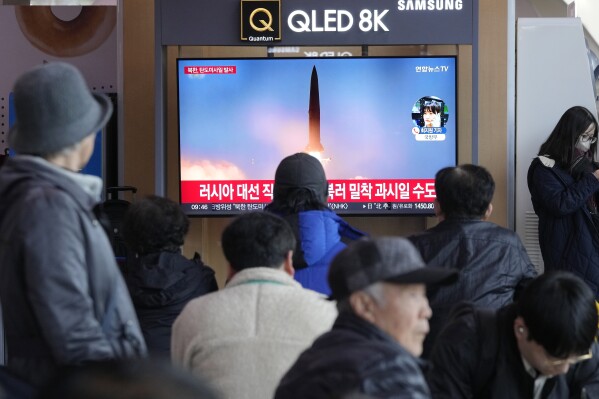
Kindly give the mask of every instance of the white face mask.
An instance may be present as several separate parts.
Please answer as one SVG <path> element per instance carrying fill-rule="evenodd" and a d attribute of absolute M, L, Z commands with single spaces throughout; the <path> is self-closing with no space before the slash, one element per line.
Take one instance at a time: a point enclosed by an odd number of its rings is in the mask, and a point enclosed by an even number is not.
<path fill-rule="evenodd" d="M 591 140 L 589 140 L 583 141 L 583 140 L 582 136 L 580 136 L 575 146 L 575 148 L 582 152 L 586 152 L 590 149 L 591 145 Z"/>

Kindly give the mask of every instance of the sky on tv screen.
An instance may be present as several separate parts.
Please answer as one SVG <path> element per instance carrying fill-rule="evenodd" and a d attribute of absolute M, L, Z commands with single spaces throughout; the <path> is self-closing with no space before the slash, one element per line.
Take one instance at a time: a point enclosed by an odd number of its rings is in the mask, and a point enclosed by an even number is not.
<path fill-rule="evenodd" d="M 309 106 L 312 69 L 317 67 L 320 107 L 320 141 L 324 150 L 320 154 L 328 179 L 407 179 L 432 178 L 439 169 L 456 163 L 456 76 L 454 57 L 382 58 L 367 57 L 363 58 L 275 59 L 182 59 L 178 60 L 178 86 L 181 180 L 272 180 L 277 166 L 281 159 L 291 154 L 304 151 L 309 141 Z M 444 103 L 445 122 L 442 128 L 422 130 L 414 116 L 419 112 L 419 102 L 426 97 L 435 97 Z"/>

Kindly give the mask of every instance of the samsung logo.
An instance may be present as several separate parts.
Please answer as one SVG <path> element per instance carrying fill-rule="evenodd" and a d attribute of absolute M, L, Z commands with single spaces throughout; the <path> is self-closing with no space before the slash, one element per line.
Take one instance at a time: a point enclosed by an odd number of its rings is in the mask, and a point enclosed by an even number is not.
<path fill-rule="evenodd" d="M 397 4 L 399 11 L 408 11 L 412 10 L 417 11 L 444 11 L 461 10 L 463 6 L 463 0 L 398 0 Z"/>

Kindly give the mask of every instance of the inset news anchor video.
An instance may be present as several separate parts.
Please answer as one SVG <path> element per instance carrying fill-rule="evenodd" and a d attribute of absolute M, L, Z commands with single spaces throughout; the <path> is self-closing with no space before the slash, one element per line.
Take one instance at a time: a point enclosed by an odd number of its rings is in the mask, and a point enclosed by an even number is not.
<path fill-rule="evenodd" d="M 340 215 L 433 215 L 434 175 L 439 169 L 457 164 L 456 113 L 456 57 L 375 57 L 343 58 L 183 59 L 177 59 L 180 161 L 180 202 L 187 214 L 199 216 L 223 216 L 261 209 L 272 200 L 272 187 L 276 167 L 283 158 L 297 152 L 307 152 L 321 160 L 329 182 L 329 207 Z"/>

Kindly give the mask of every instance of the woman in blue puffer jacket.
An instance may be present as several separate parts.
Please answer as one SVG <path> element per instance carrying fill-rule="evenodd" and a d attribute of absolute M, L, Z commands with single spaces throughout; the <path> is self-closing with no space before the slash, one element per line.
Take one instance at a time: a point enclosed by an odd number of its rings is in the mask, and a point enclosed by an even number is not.
<path fill-rule="evenodd" d="M 328 185 L 322 164 L 317 158 L 305 153 L 297 153 L 283 159 L 276 170 L 273 192 L 273 201 L 264 209 L 285 218 L 291 225 L 297 238 L 296 250 L 293 255 L 293 264 L 296 271 L 295 278 L 304 287 L 327 295 L 331 292 L 327 282 L 328 268 L 331 260 L 345 245 L 344 241 L 358 239 L 366 234 L 354 228 L 327 207 Z"/>

